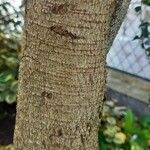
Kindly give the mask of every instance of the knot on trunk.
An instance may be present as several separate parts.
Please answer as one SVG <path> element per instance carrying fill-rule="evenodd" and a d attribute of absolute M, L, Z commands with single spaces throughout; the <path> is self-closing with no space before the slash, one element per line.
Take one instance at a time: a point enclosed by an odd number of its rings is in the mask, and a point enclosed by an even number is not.
<path fill-rule="evenodd" d="M 68 12 L 69 11 L 73 10 L 75 7 L 76 6 L 71 4 L 65 3 L 63 4 L 56 4 L 52 6 L 51 11 L 52 13 L 57 14 L 61 14 L 62 15 Z"/>
<path fill-rule="evenodd" d="M 53 6 L 51 11 L 53 12 L 51 13 L 58 14 L 63 14 L 67 13 L 69 5 L 65 3 L 66 4 L 55 5 Z"/>
<path fill-rule="evenodd" d="M 41 96 L 45 98 L 51 99 L 52 97 L 52 93 L 49 93 L 45 91 L 41 93 Z"/>

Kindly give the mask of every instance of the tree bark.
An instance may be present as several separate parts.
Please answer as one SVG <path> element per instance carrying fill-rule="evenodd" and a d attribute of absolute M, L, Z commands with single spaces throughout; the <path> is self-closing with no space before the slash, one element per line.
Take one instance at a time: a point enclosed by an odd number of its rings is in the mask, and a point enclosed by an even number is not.
<path fill-rule="evenodd" d="M 123 1 L 117 0 L 122 4 L 116 6 L 116 0 L 29 0 L 26 1 L 25 16 L 25 23 L 23 39 L 23 47 L 21 59 L 19 79 L 19 88 L 18 93 L 17 110 L 16 125 L 14 139 L 14 143 L 17 150 L 98 150 L 98 133 L 105 89 L 106 77 L 106 56 L 108 47 L 111 20 L 115 13 L 122 9 L 117 6 L 122 6 Z M 124 13 L 129 3 L 129 0 L 125 0 L 127 6 L 123 9 Z M 111 27 L 112 28 L 116 27 L 116 24 Z M 117 31 L 118 27 L 114 29 Z"/>

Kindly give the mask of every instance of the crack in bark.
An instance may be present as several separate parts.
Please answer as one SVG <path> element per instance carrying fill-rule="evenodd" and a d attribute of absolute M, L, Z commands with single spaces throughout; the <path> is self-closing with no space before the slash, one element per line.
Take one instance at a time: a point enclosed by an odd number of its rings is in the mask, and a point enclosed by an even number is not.
<path fill-rule="evenodd" d="M 55 33 L 65 37 L 67 38 L 76 39 L 81 39 L 81 37 L 77 36 L 77 35 L 72 33 L 65 29 L 64 30 L 62 26 L 51 26 L 50 29 L 51 31 L 55 32 Z M 83 37 L 82 36 L 82 38 L 83 38 Z"/>
<path fill-rule="evenodd" d="M 81 136 L 81 141 L 83 148 L 83 150 L 85 150 L 85 139 L 83 135 L 81 133 L 80 138 Z"/>
<path fill-rule="evenodd" d="M 46 143 L 43 139 L 42 144 L 46 150 L 46 147 L 47 149 Z"/>

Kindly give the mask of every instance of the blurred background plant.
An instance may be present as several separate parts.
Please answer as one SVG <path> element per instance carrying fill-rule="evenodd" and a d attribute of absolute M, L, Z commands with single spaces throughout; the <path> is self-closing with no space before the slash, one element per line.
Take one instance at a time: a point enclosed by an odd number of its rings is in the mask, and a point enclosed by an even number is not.
<path fill-rule="evenodd" d="M 0 150 L 15 150 L 14 146 L 11 144 L 7 146 L 0 146 Z"/>
<path fill-rule="evenodd" d="M 142 117 L 138 118 L 137 118 L 131 110 L 124 107 L 117 106 L 117 101 L 107 101 L 104 106 L 103 111 L 103 115 L 101 123 L 102 124 L 100 128 L 99 135 L 99 139 L 100 149 L 105 150 L 148 150 L 150 147 L 150 116 L 143 115 Z"/>
<path fill-rule="evenodd" d="M 12 5 L 9 2 L 3 1 L 0 4 L 0 102 L 4 102 L 5 101 L 10 104 L 14 102 L 16 102 L 16 95 L 18 75 L 18 69 L 19 61 L 18 57 L 20 52 L 21 47 L 20 46 L 20 36 L 22 29 L 22 18 L 23 6 L 20 6 L 20 10 L 19 11 Z"/>
<path fill-rule="evenodd" d="M 149 6 L 150 6 L 150 0 L 142 0 L 143 4 L 145 4 Z"/>
<path fill-rule="evenodd" d="M 139 27 L 141 30 L 141 31 L 140 35 L 136 35 L 134 38 L 134 40 L 140 40 L 141 42 L 141 47 L 144 49 L 148 56 L 150 56 L 150 31 L 149 33 L 150 25 L 150 20 L 144 20 L 142 17 L 141 20 L 142 18 L 141 23 Z M 150 0 L 142 0 L 142 2 L 143 4 L 139 6 L 135 7 L 135 11 L 138 13 L 142 13 L 142 5 L 150 6 Z"/>

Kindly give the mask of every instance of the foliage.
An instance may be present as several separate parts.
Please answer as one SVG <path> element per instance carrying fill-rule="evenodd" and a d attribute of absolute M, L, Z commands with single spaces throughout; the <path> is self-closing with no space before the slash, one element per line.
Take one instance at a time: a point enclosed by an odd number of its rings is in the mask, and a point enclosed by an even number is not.
<path fill-rule="evenodd" d="M 7 146 L 0 146 L 0 150 L 15 150 L 14 146 L 11 144 Z"/>
<path fill-rule="evenodd" d="M 130 109 L 125 110 L 127 109 L 124 107 L 117 107 L 115 101 L 107 101 L 105 105 L 104 104 L 103 115 L 102 124 L 99 133 L 99 139 L 100 149 L 105 150 L 148 150 L 148 146 L 150 146 L 150 116 L 144 116 L 138 119 L 136 117 Z"/>
<path fill-rule="evenodd" d="M 19 61 L 18 57 L 20 50 L 20 35 L 22 22 L 21 21 L 21 15 L 22 15 L 21 11 L 17 11 L 15 7 L 10 4 L 10 3 L 3 1 L 0 5 L 0 102 L 6 101 L 8 103 L 12 103 L 16 101 L 17 78 L 18 74 L 18 69 Z"/>
<path fill-rule="evenodd" d="M 143 4 L 150 6 L 150 0 L 142 0 Z"/>
<path fill-rule="evenodd" d="M 141 46 L 145 51 L 148 56 L 150 56 L 150 30 L 149 32 L 150 28 L 150 22 L 148 21 L 149 22 L 142 20 L 141 19 L 141 23 L 139 27 L 141 31 L 141 34 L 140 35 L 136 35 L 134 38 L 134 40 L 140 40 L 141 42 Z M 137 6 L 135 9 L 136 12 L 141 14 L 142 6 Z M 142 0 L 142 3 L 148 6 L 150 6 L 150 0 Z"/>

